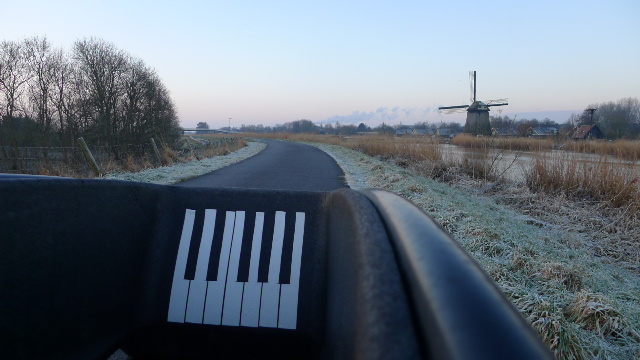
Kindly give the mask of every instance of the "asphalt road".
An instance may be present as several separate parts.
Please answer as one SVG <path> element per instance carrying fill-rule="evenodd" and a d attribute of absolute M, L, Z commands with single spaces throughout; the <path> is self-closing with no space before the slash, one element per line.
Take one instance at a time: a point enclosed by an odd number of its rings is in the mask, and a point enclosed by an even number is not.
<path fill-rule="evenodd" d="M 202 187 L 243 188 L 289 190 L 310 191 L 330 191 L 347 187 L 342 170 L 330 156 L 313 146 L 276 140 L 261 140 L 268 145 L 263 151 L 252 157 L 240 162 L 198 177 L 176 184 L 178 186 Z"/>

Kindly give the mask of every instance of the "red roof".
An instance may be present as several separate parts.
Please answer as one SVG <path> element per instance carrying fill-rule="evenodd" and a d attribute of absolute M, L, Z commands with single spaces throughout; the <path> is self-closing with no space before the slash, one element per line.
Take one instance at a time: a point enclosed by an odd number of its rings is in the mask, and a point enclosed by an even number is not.
<path fill-rule="evenodd" d="M 595 125 L 582 125 L 581 127 L 577 129 L 571 137 L 577 139 L 581 139 L 585 138 Z"/>

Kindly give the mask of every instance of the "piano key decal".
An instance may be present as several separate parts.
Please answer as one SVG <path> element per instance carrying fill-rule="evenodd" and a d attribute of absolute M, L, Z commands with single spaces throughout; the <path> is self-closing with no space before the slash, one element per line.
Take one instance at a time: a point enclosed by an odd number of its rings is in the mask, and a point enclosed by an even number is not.
<path fill-rule="evenodd" d="M 195 210 L 187 209 L 177 254 L 168 313 L 168 322 L 208 324 L 215 325 L 296 329 L 299 287 L 305 216 L 304 212 L 288 213 L 283 212 L 246 214 L 242 211 L 219 212 L 214 209 L 206 209 L 193 280 L 185 278 L 196 214 Z M 212 249 L 220 249 L 219 256 L 211 256 Z M 218 260 L 218 264 L 210 264 L 210 260 Z M 264 269 L 264 274 L 259 276 L 260 269 Z M 261 259 L 261 254 L 269 260 Z M 246 271 L 248 264 L 248 280 Z M 224 229 L 219 228 L 224 223 Z M 244 269 L 241 275 L 241 265 Z"/>

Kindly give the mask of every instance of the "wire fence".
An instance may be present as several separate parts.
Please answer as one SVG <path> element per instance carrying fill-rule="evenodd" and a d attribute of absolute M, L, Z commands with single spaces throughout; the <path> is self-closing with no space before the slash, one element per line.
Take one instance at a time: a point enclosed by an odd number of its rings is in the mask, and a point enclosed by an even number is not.
<path fill-rule="evenodd" d="M 200 159 L 224 153 L 224 149 L 238 146 L 238 138 L 228 138 L 200 139 L 192 137 L 184 137 L 171 145 L 155 142 L 155 149 L 153 142 L 133 145 L 95 146 L 87 144 L 91 154 L 102 173 L 106 173 L 118 170 L 123 171 L 134 171 L 196 159 Z M 5 173 L 83 177 L 92 177 L 93 170 L 81 146 L 67 147 L 6 147 L 0 147 L 0 172 Z"/>

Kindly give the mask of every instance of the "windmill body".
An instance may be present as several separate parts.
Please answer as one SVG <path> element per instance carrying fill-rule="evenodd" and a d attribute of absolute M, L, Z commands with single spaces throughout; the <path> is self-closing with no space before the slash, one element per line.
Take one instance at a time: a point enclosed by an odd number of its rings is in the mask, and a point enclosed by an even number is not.
<path fill-rule="evenodd" d="M 476 72 L 473 70 L 473 82 L 472 86 L 473 102 L 469 105 L 464 105 L 443 107 L 439 107 L 439 110 L 455 111 L 459 109 L 466 109 L 467 113 L 466 124 L 465 122 L 464 132 L 476 135 L 491 135 L 491 128 L 489 115 L 490 107 L 495 106 L 501 106 L 508 105 L 507 101 L 499 103 L 487 103 L 476 100 Z"/>
<path fill-rule="evenodd" d="M 484 103 L 480 101 L 474 101 L 467 109 L 467 116 L 464 131 L 468 133 L 479 135 L 491 135 L 491 130 L 489 114 L 489 107 Z"/>

